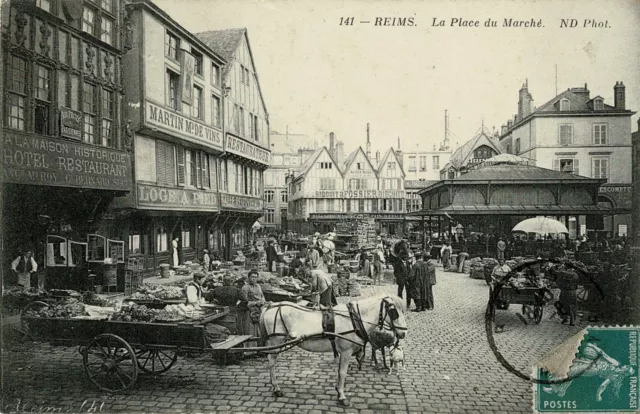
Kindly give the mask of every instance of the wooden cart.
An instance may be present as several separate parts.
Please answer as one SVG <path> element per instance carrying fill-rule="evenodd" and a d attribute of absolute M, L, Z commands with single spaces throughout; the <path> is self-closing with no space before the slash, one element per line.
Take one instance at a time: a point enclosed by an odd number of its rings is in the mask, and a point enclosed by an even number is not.
<path fill-rule="evenodd" d="M 544 307 L 547 301 L 546 293 L 549 292 L 547 288 L 529 287 L 517 288 L 509 286 L 505 286 L 500 289 L 495 305 L 496 309 L 507 310 L 510 304 L 522 304 L 522 314 L 528 317 L 536 324 L 540 323 L 542 319 Z"/>
<path fill-rule="evenodd" d="M 139 374 L 160 374 L 169 370 L 176 362 L 179 355 L 200 353 L 225 354 L 229 346 L 238 346 L 250 339 L 250 336 L 235 336 L 224 342 L 225 346 L 208 342 L 204 325 L 227 315 L 229 307 L 218 307 L 200 319 L 169 323 L 130 322 L 75 318 L 69 319 L 33 317 L 22 314 L 21 321 L 23 330 L 36 340 L 62 346 L 78 346 L 83 359 L 84 370 L 89 380 L 101 390 L 115 393 L 125 391 L 133 387 Z M 42 302 L 33 302 L 30 307 L 48 305 Z"/>

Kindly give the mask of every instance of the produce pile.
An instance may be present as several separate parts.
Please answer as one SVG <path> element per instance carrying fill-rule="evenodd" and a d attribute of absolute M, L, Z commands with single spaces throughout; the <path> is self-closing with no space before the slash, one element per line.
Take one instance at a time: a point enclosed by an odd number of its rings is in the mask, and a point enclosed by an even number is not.
<path fill-rule="evenodd" d="M 131 304 L 121 306 L 120 310 L 111 315 L 110 319 L 115 321 L 136 322 L 153 322 L 158 320 L 167 321 L 178 321 L 186 318 L 186 311 L 180 311 L 177 307 L 168 306 L 164 309 L 159 310 L 155 309 L 150 309 L 143 305 Z"/>
<path fill-rule="evenodd" d="M 183 289 L 181 287 L 173 286 L 168 286 L 148 284 L 143 283 L 131 297 L 131 299 L 146 300 L 158 301 L 183 299 L 184 297 Z"/>
<path fill-rule="evenodd" d="M 102 307 L 116 307 L 116 302 L 98 297 L 93 291 L 87 291 L 82 294 L 82 302 L 87 305 L 97 306 Z"/>
<path fill-rule="evenodd" d="M 83 303 L 73 298 L 50 304 L 48 306 L 44 306 L 38 309 L 29 309 L 25 311 L 25 315 L 27 316 L 43 318 L 71 318 L 81 316 L 87 316 L 88 314 Z"/>

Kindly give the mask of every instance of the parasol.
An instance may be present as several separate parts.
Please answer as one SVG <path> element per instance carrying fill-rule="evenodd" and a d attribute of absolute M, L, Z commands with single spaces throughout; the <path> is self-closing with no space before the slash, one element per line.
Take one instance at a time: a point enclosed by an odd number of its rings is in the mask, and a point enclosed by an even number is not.
<path fill-rule="evenodd" d="M 527 219 L 522 221 L 515 226 L 512 231 L 515 232 L 519 232 L 543 234 L 552 234 L 569 233 L 565 225 L 556 220 L 544 217 L 534 217 L 536 218 Z"/>

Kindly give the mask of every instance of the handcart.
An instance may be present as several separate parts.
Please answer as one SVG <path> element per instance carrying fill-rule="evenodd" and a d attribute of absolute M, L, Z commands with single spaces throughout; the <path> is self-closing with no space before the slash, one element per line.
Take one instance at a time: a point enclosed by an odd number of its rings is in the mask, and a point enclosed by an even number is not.
<path fill-rule="evenodd" d="M 204 353 L 219 354 L 221 348 L 218 344 L 208 342 L 205 325 L 228 314 L 229 307 L 211 306 L 205 316 L 198 319 L 188 319 L 172 322 L 130 322 L 101 319 L 72 318 L 68 319 L 29 316 L 22 312 L 21 321 L 23 330 L 36 341 L 41 341 L 61 346 L 79 346 L 78 351 L 82 356 L 85 373 L 90 381 L 101 390 L 114 393 L 126 391 L 134 386 L 139 374 L 160 374 L 169 370 L 176 362 L 179 355 Z M 230 337 L 226 342 L 237 346 L 251 339 L 251 335 Z M 50 306 L 43 302 L 33 302 L 28 308 Z"/>
<path fill-rule="evenodd" d="M 510 304 L 522 304 L 522 314 L 528 317 L 536 324 L 540 323 L 542 319 L 544 307 L 549 298 L 549 291 L 547 288 L 531 287 L 526 287 L 518 288 L 510 286 L 504 286 L 500 288 L 495 304 L 495 308 L 503 310 L 507 310 Z"/>

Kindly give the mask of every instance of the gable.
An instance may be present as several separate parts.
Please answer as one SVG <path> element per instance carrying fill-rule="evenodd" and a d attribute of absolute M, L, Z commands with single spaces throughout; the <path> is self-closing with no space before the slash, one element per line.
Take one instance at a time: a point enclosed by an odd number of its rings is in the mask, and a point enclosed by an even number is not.
<path fill-rule="evenodd" d="M 480 149 L 491 152 L 493 153 L 487 154 L 486 155 L 487 158 L 501 153 L 501 150 L 497 147 L 495 143 L 484 134 L 481 134 L 476 140 L 473 145 L 468 148 L 468 152 L 464 158 L 463 158 L 460 166 L 465 166 L 472 160 L 476 158 L 476 151 Z"/>
<path fill-rule="evenodd" d="M 349 164 L 344 172 L 344 175 L 349 177 L 356 178 L 375 178 L 377 173 L 363 151 L 359 149 L 351 160 Z"/>
<path fill-rule="evenodd" d="M 381 162 L 377 170 L 380 177 L 400 177 L 404 178 L 406 174 L 405 173 L 400 162 L 399 161 L 395 152 L 391 147 L 386 153 Z M 389 169 L 389 163 L 396 164 L 391 166 L 391 169 Z"/>

